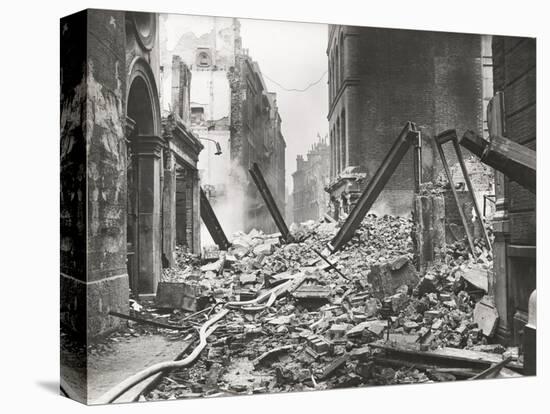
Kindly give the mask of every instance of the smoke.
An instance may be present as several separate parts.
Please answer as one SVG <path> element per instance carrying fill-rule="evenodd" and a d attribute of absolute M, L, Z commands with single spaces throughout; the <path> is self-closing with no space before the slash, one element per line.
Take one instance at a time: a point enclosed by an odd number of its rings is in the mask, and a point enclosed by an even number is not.
<path fill-rule="evenodd" d="M 410 217 L 412 212 L 412 205 L 413 201 L 412 192 L 399 190 L 387 190 L 382 192 L 368 213 L 381 217 L 385 215 L 389 215 L 403 217 Z"/>
<path fill-rule="evenodd" d="M 374 204 L 371 209 L 370 208 L 369 214 L 373 214 L 379 217 L 381 217 L 385 215 L 392 215 L 393 213 L 392 209 L 385 200 L 379 200 L 374 203 Z"/>
<path fill-rule="evenodd" d="M 248 181 L 247 173 L 235 160 L 231 160 L 223 185 L 223 189 L 210 198 L 210 202 L 220 224 L 228 239 L 231 240 L 233 235 L 239 231 L 243 231 L 245 227 L 244 216 L 245 207 L 248 203 L 248 198 L 246 194 L 246 189 Z M 202 247 L 209 247 L 215 244 L 204 223 L 201 221 L 201 241 Z"/>

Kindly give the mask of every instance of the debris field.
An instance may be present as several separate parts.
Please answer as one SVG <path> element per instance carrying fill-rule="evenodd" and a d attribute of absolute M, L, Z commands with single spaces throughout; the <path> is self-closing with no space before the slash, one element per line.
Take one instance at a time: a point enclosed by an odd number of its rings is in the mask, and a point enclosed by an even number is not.
<path fill-rule="evenodd" d="M 229 251 L 207 250 L 201 258 L 177 249 L 176 267 L 164 270 L 155 302 L 133 303 L 131 331 L 119 335 L 159 333 L 189 345 L 195 340 L 198 328 L 221 308 L 229 309 L 229 313 L 216 324 L 205 348 L 189 366 L 167 372 L 140 396 L 140 400 L 163 399 L 326 389 L 359 386 L 448 381 L 475 378 L 520 376 L 522 360 L 517 349 L 490 343 L 499 317 L 487 294 L 493 257 L 481 241 L 476 240 L 476 258 L 469 253 L 467 242 L 462 240 L 449 245 L 443 259 L 421 273 L 416 270 L 413 239 L 413 220 L 389 215 L 378 217 L 372 214 L 366 216 L 352 239 L 339 251 L 325 257 L 320 253 L 338 230 L 338 222 L 309 222 L 290 226 L 295 243 L 281 243 L 280 234 L 264 234 L 259 231 L 235 234 Z"/>

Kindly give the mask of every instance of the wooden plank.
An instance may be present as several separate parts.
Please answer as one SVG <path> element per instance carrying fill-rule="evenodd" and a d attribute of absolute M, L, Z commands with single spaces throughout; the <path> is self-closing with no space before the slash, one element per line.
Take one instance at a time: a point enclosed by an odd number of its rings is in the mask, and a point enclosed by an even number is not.
<path fill-rule="evenodd" d="M 220 250 L 228 250 L 231 246 L 231 244 L 227 238 L 221 226 L 205 192 L 201 186 L 200 191 L 200 215 L 209 233 Z M 188 217 L 189 222 L 192 222 L 192 217 Z M 188 215 L 192 213 L 192 209 L 188 214 Z"/>
<path fill-rule="evenodd" d="M 252 168 L 248 170 L 258 190 L 279 231 L 286 242 L 292 242 L 292 237 L 284 219 L 275 201 L 268 185 L 258 164 L 253 162 Z"/>
<path fill-rule="evenodd" d="M 530 191 L 519 184 L 515 182 L 511 181 L 509 184 L 509 210 L 513 212 L 524 212 L 528 210 L 534 211 L 536 208 L 536 196 Z M 536 150 L 536 140 L 526 143 L 524 146 L 532 150 Z"/>
<path fill-rule="evenodd" d="M 423 357 L 437 359 L 475 364 L 495 364 L 500 363 L 503 359 L 501 355 L 477 351 L 447 347 L 424 351 L 420 351 L 419 346 L 415 345 L 403 346 L 399 344 L 386 343 L 383 339 L 369 344 L 372 347 L 415 357 Z M 515 369 L 522 369 L 523 365 L 515 361 L 511 361 L 505 366 Z"/>
<path fill-rule="evenodd" d="M 532 192 L 536 192 L 536 153 L 532 150 L 507 138 L 497 135 L 491 135 L 491 141 L 489 142 L 477 135 L 472 131 L 466 131 L 459 143 L 481 158 L 482 162 L 505 174 L 509 179 L 517 182 L 528 189 Z"/>
<path fill-rule="evenodd" d="M 405 366 L 418 369 L 425 370 L 431 373 L 446 373 L 463 378 L 469 378 L 479 373 L 479 369 L 452 367 L 442 367 L 432 364 L 427 364 L 416 361 L 408 361 L 403 359 L 389 358 L 385 358 L 375 354 L 375 362 L 380 365 L 388 365 L 399 369 Z"/>
<path fill-rule="evenodd" d="M 520 144 L 509 138 L 496 135 L 491 137 L 490 152 L 494 152 L 502 155 L 506 159 L 520 166 L 528 168 L 529 170 L 536 171 L 536 153 L 527 146 Z"/>
<path fill-rule="evenodd" d="M 407 122 L 371 179 L 353 208 L 348 217 L 337 233 L 329 243 L 329 248 L 333 254 L 343 247 L 354 235 L 361 222 L 372 206 L 388 182 L 399 165 L 402 161 L 410 146 L 414 145 L 420 136 L 415 125 L 411 122 Z"/>

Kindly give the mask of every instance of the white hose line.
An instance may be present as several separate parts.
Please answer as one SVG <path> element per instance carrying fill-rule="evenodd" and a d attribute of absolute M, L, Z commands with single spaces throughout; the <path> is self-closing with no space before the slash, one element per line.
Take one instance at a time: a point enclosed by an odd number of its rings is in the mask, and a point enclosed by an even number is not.
<path fill-rule="evenodd" d="M 295 279 L 291 279 L 278 286 L 266 292 L 259 296 L 255 299 L 247 301 L 235 302 L 227 302 L 225 306 L 232 308 L 240 308 L 245 306 L 254 305 L 261 303 L 265 300 L 269 298 L 269 305 L 270 307 L 276 297 L 289 286 L 290 286 Z M 275 298 L 271 299 L 274 294 Z"/>
<path fill-rule="evenodd" d="M 147 378 L 160 372 L 185 367 L 194 361 L 202 351 L 207 344 L 206 340 L 216 328 L 211 326 L 228 314 L 230 308 L 241 308 L 246 306 L 258 304 L 268 299 L 267 303 L 258 307 L 267 308 L 271 306 L 279 295 L 284 292 L 291 286 L 295 279 L 291 279 L 266 292 L 253 300 L 238 302 L 229 302 L 225 304 L 226 308 L 222 310 L 204 323 L 199 330 L 199 345 L 186 358 L 178 361 L 167 361 L 155 364 L 129 377 L 105 393 L 94 402 L 96 404 L 105 404 L 114 402 L 117 398 L 136 385 Z"/>
<path fill-rule="evenodd" d="M 114 401 L 125 392 L 140 382 L 153 375 L 161 371 L 170 370 L 187 366 L 196 359 L 207 343 L 206 339 L 216 328 L 207 329 L 228 314 L 229 309 L 223 309 L 207 321 L 199 330 L 199 345 L 185 358 L 178 361 L 167 361 L 155 364 L 137 373 L 126 379 L 97 399 L 94 403 L 99 404 L 106 404 Z"/>

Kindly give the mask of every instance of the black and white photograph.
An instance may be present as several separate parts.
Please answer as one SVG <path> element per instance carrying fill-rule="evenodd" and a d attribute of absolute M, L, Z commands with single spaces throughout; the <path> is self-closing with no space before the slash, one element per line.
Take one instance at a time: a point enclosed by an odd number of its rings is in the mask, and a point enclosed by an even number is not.
<path fill-rule="evenodd" d="M 68 397 L 89 404 L 197 398 L 533 376 L 536 372 L 536 39 L 525 37 L 125 11 L 89 9 L 61 19 L 61 153 L 61 298 L 61 393 Z"/>
<path fill-rule="evenodd" d="M 178 3 L 167 0 L 77 0 L 50 3 L 23 0 L 4 6 L 2 80 L 2 247 L 1 352 L 3 412 L 76 414 L 91 409 L 121 412 L 257 414 L 373 412 L 540 413 L 548 386 L 548 360 L 544 356 L 548 307 L 544 276 L 550 260 L 544 253 L 549 221 L 545 214 L 546 147 L 544 139 L 550 83 L 544 82 L 550 55 L 545 5 L 532 0 L 355 2 L 216 0 Z"/>

